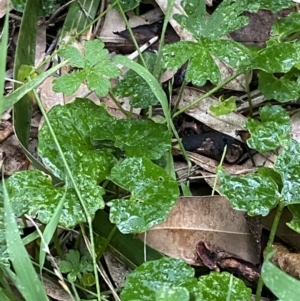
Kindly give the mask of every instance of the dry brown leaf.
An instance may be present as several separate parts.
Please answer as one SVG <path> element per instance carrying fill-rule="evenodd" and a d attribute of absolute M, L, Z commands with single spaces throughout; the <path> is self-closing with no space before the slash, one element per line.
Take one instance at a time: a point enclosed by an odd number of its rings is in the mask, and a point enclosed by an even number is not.
<path fill-rule="evenodd" d="M 0 151 L 3 155 L 4 153 L 4 160 L 5 176 L 9 176 L 11 175 L 16 171 L 27 169 L 29 162 L 23 152 L 22 148 L 21 148 L 18 140 L 15 135 L 13 135 L 9 137 L 2 143 L 1 142 Z"/>
<path fill-rule="evenodd" d="M 41 62 L 42 62 L 45 57 L 46 45 L 46 32 L 47 26 L 41 25 L 39 25 L 37 29 L 36 41 L 35 58 L 35 65 L 37 65 Z"/>
<path fill-rule="evenodd" d="M 105 43 L 118 43 L 122 44 L 126 43 L 126 40 L 120 36 L 113 33 L 114 32 L 120 32 L 126 29 L 126 26 L 122 16 L 117 10 L 113 9 L 112 9 L 106 14 L 105 18 L 104 23 L 100 32 L 97 36 Z M 142 25 L 149 24 L 145 18 L 131 14 L 128 21 L 131 27 L 134 27 Z"/>
<path fill-rule="evenodd" d="M 7 9 L 7 7 L 9 12 L 12 8 L 11 1 L 9 0 L 0 0 L 0 18 L 1 18 L 6 15 Z"/>
<path fill-rule="evenodd" d="M 47 278 L 43 277 L 42 280 L 45 290 L 47 295 L 56 300 L 63 301 L 71 301 L 73 300 L 65 290 L 60 286 Z"/>
<path fill-rule="evenodd" d="M 211 105 L 215 105 L 220 101 L 214 97 L 210 97 L 203 100 L 196 106 L 186 111 L 186 115 L 187 114 L 192 117 L 210 127 L 217 131 L 221 132 L 230 136 L 238 140 L 243 141 L 235 134 L 236 130 L 244 130 L 244 124 L 247 119 L 242 115 L 238 113 L 233 112 L 227 115 L 220 116 L 216 116 L 209 112 L 209 108 Z M 191 87 L 186 87 L 184 90 L 181 101 L 179 103 L 178 108 L 180 109 L 188 105 L 205 94 L 206 93 L 199 89 Z M 177 102 L 179 96 L 175 95 L 172 100 L 174 106 Z"/>
<path fill-rule="evenodd" d="M 40 85 L 39 89 L 39 93 L 41 101 L 46 112 L 48 112 L 53 106 L 58 105 L 63 105 L 64 103 L 63 94 L 61 93 L 57 93 L 52 90 L 53 81 L 55 78 L 54 76 L 50 76 Z"/>
<path fill-rule="evenodd" d="M 253 263 L 259 262 L 255 250 L 251 235 L 248 230 L 247 224 L 243 212 L 239 212 L 232 209 L 229 202 L 223 197 L 219 196 L 211 196 L 207 197 L 181 197 L 170 213 L 167 221 L 154 227 L 147 231 L 146 236 L 144 234 L 138 235 L 142 240 L 145 239 L 147 244 L 153 248 L 169 256 L 183 259 L 190 264 L 197 264 L 195 261 L 195 249 L 198 242 L 203 241 L 208 244 L 217 246 L 244 259 Z"/>
<path fill-rule="evenodd" d="M 1 143 L 13 133 L 13 126 L 11 122 L 9 121 L 2 121 L 0 125 L 0 141 Z"/>
<path fill-rule="evenodd" d="M 275 243 L 272 248 L 276 250 L 276 252 L 271 261 L 282 270 L 288 274 L 296 278 L 296 279 L 300 279 L 300 253 L 293 253 L 289 251 L 286 247 L 279 243 Z"/>

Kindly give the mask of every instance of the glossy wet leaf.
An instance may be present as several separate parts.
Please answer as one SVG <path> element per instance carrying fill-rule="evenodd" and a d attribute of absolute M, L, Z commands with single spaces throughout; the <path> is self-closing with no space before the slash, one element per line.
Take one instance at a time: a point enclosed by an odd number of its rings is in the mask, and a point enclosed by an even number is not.
<path fill-rule="evenodd" d="M 221 182 L 221 190 L 222 194 L 228 198 L 230 202 L 233 209 L 238 210 L 245 211 L 251 216 L 261 215 L 266 216 L 270 211 L 273 208 L 277 205 L 281 197 L 278 191 L 278 187 L 276 183 L 270 178 L 259 174 L 255 174 L 244 176 L 231 176 L 223 171 L 219 171 Z"/>
<path fill-rule="evenodd" d="M 268 73 L 273 73 L 280 72 L 285 73 L 289 71 L 294 65 L 300 62 L 300 45 L 296 43 L 292 42 L 279 42 L 274 39 L 267 42 L 267 47 L 257 52 L 256 56 L 253 60 L 253 68 L 260 69 Z"/>
<path fill-rule="evenodd" d="M 53 187 L 50 177 L 36 170 L 28 170 L 30 171 L 15 172 L 6 182 L 7 187 L 11 200 L 12 206 L 16 216 L 20 216 L 26 213 L 30 215 L 37 215 L 39 220 L 43 223 L 47 224 L 50 220 L 54 212 L 57 205 L 62 198 L 65 192 L 65 187 Z M 59 222 L 60 225 L 69 228 L 78 224 L 87 221 L 74 188 L 68 188 L 66 197 Z M 102 187 L 98 186 L 96 181 L 91 178 L 86 178 L 84 179 L 77 179 L 77 183 L 80 190 L 89 214 L 93 216 L 97 210 L 104 207 L 104 202 L 102 198 L 104 191 Z"/>
<path fill-rule="evenodd" d="M 219 101 L 219 103 L 215 105 L 211 105 L 209 109 L 213 115 L 218 116 L 225 115 L 230 113 L 236 109 L 236 99 L 235 97 L 231 97 L 223 101 Z"/>
<path fill-rule="evenodd" d="M 77 98 L 73 103 L 62 106 L 56 106 L 52 108 L 48 114 L 50 121 L 68 163 L 75 178 L 83 178 L 86 176 L 93 179 L 98 183 L 102 181 L 109 173 L 111 168 L 114 163 L 114 157 L 108 151 L 104 151 L 95 150 L 91 141 L 91 134 L 93 130 L 98 124 L 105 123 L 114 122 L 115 118 L 109 115 L 103 107 L 96 105 L 88 99 Z M 67 177 L 64 164 L 58 153 L 58 151 L 46 123 L 45 122 L 39 133 L 39 141 L 38 152 L 44 163 L 53 171 L 54 175 L 63 180 Z"/>
<path fill-rule="evenodd" d="M 247 141 L 248 146 L 261 152 L 265 152 L 277 149 L 277 147 L 283 145 L 288 141 L 291 129 L 291 126 L 288 113 L 280 106 L 276 105 L 267 105 L 259 109 L 261 121 L 255 120 L 251 118 L 248 119 L 245 124 L 251 135 L 251 136 Z"/>
<path fill-rule="evenodd" d="M 155 261 L 149 261 L 144 263 L 133 271 L 126 279 L 125 285 L 120 296 L 122 301 L 141 300 L 141 296 L 144 301 L 150 300 L 149 301 L 155 300 L 157 290 L 163 287 L 166 288 L 186 288 L 189 292 L 196 285 L 197 281 L 194 277 L 194 270 L 182 260 L 167 258 L 163 258 Z"/>
<path fill-rule="evenodd" d="M 282 301 L 298 301 L 300 293 L 300 281 L 290 276 L 281 270 L 269 261 L 265 261 L 262 267 L 262 271 L 261 272 L 264 283 L 271 291 L 274 295 Z"/>
<path fill-rule="evenodd" d="M 299 16 L 298 12 L 292 12 L 287 16 L 283 18 L 277 19 L 272 26 L 271 33 L 272 36 L 278 36 L 280 40 L 282 40 L 292 34 L 295 33 L 299 32 L 300 24 Z"/>
<path fill-rule="evenodd" d="M 217 273 L 219 272 L 211 272 L 209 275 L 201 276 L 198 281 L 197 285 L 193 291 L 196 296 L 196 300 L 215 301 L 225 301 L 229 300 L 234 301 L 241 301 L 239 300 L 247 301 L 251 301 L 251 289 L 247 287 L 243 281 L 235 277 L 227 272 Z M 232 284 L 231 281 L 231 276 L 232 278 Z M 230 297 L 228 300 L 228 295 Z"/>
<path fill-rule="evenodd" d="M 117 96 L 122 97 L 131 97 L 130 103 L 133 107 L 144 108 L 157 104 L 159 101 L 154 94 L 146 81 L 138 74 L 132 70 L 128 70 L 130 71 L 126 72 L 122 80 L 114 87 L 113 91 Z M 151 72 L 153 72 L 154 67 L 156 60 L 156 55 L 152 53 L 144 53 L 143 56 L 147 66 L 147 69 Z"/>
<path fill-rule="evenodd" d="M 108 78 L 112 78 L 116 77 L 120 74 L 120 70 L 114 65 L 111 62 L 108 58 L 108 50 L 104 49 L 104 43 L 100 40 L 95 39 L 85 43 L 85 55 L 83 56 L 78 49 L 73 46 L 68 46 L 59 54 L 64 58 L 69 60 L 69 64 L 73 67 L 80 68 L 81 70 L 55 79 L 53 83 L 53 90 L 56 92 L 62 92 L 66 95 L 70 95 L 76 92 L 82 82 L 86 79 L 87 81 L 87 85 L 91 91 L 95 91 L 98 96 L 104 96 L 108 93 L 110 86 L 110 82 Z"/>
<path fill-rule="evenodd" d="M 264 177 L 268 177 L 272 179 L 277 185 L 278 187 L 278 191 L 281 191 L 283 184 L 281 176 L 277 171 L 272 168 L 264 167 L 258 167 L 258 174 Z"/>
<path fill-rule="evenodd" d="M 118 164 L 111 170 L 111 174 L 108 178 L 116 184 L 126 190 L 130 192 L 130 199 L 117 199 L 113 200 L 108 204 L 110 207 L 110 218 L 111 222 L 116 224 L 122 233 L 140 233 L 145 231 L 152 226 L 166 220 L 169 212 L 176 202 L 179 195 L 178 187 L 176 181 L 167 175 L 166 171 L 146 158 L 136 158 L 128 158 Z"/>
<path fill-rule="evenodd" d="M 284 149 L 277 158 L 277 160 L 275 163 L 274 168 L 277 172 L 281 174 L 282 179 L 283 183 L 283 187 L 281 192 L 283 197 L 283 201 L 287 204 L 300 204 L 300 144 L 296 141 L 290 138 L 288 142 L 284 147 Z"/>
<path fill-rule="evenodd" d="M 288 208 L 291 212 L 293 215 L 293 219 L 291 221 L 287 223 L 288 227 L 289 227 L 298 233 L 300 233 L 300 206 L 299 204 L 295 204 L 293 205 L 289 205 Z"/>
<path fill-rule="evenodd" d="M 262 71 L 258 74 L 259 78 L 259 84 L 258 88 L 262 93 L 266 99 L 272 99 L 276 100 L 280 102 L 288 102 L 293 100 L 297 100 L 300 96 L 300 81 L 294 81 L 290 80 L 284 76 L 280 78 L 276 78 L 273 74 L 266 73 Z"/>
<path fill-rule="evenodd" d="M 144 119 L 122 119 L 106 125 L 101 124 L 101 127 L 96 127 L 93 131 L 93 136 L 98 147 L 101 147 L 101 141 L 106 140 L 112 141 L 114 146 L 124 151 L 125 151 L 126 156 L 130 157 L 134 156 L 139 157 L 147 157 L 153 160 L 156 160 L 162 157 L 165 152 L 171 148 L 171 140 L 172 134 L 167 130 L 166 126 L 152 122 L 152 121 Z"/>
<path fill-rule="evenodd" d="M 248 24 L 249 18 L 241 14 L 245 11 L 256 12 L 260 9 L 268 9 L 274 12 L 279 11 L 290 6 L 289 0 L 278 0 L 274 1 L 262 0 L 258 1 L 252 0 L 224 0 L 217 8 L 209 18 L 207 16 L 205 3 L 201 0 L 192 0 L 188 1 L 183 1 L 182 5 L 185 11 L 186 15 L 182 14 L 175 14 L 173 17 L 181 26 L 189 30 L 197 40 L 200 36 L 217 39 L 223 36 Z"/>
<path fill-rule="evenodd" d="M 193 35 L 197 40 L 200 36 L 205 37 L 210 37 L 216 39 L 221 37 L 233 31 L 246 25 L 250 20 L 245 16 L 241 16 L 242 12 L 246 9 L 245 5 L 240 4 L 241 1 L 233 1 L 227 0 L 223 1 L 209 18 L 207 18 L 206 11 L 206 7 L 204 2 L 200 0 L 192 0 L 190 1 L 184 1 L 182 4 L 184 10 L 186 14 L 175 14 L 173 17 L 182 27 L 188 29 Z"/>
<path fill-rule="evenodd" d="M 233 41 L 223 40 L 215 40 L 208 38 L 200 38 L 198 42 L 182 41 L 164 46 L 163 52 L 163 59 L 166 67 L 172 69 L 179 69 L 185 62 L 190 61 L 185 75 L 185 79 L 192 82 L 194 85 L 201 86 L 205 84 L 207 80 L 211 81 L 213 83 L 220 81 L 220 71 L 213 58 L 212 55 L 219 58 L 233 67 L 240 68 L 238 67 L 244 68 L 251 62 L 251 55 L 250 51 L 240 44 Z"/>
<path fill-rule="evenodd" d="M 156 294 L 155 301 L 188 301 L 190 300 L 190 296 L 189 292 L 186 288 L 182 287 L 173 287 L 171 288 L 167 286 L 166 286 L 159 288 L 156 292 Z"/>

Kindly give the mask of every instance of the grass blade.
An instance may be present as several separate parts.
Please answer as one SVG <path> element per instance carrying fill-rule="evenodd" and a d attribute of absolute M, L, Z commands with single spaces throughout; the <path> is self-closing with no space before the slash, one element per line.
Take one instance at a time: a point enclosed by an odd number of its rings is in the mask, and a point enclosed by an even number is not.
<path fill-rule="evenodd" d="M 8 10 L 5 17 L 4 28 L 3 26 L 2 36 L 0 42 L 0 78 L 1 78 L 4 80 L 0 80 L 0 112 L 2 112 L 3 104 L 4 87 L 5 83 L 4 79 L 5 77 L 5 70 L 7 55 L 8 32 L 8 21 L 9 17 Z"/>
<path fill-rule="evenodd" d="M 8 252 L 13 266 L 16 274 L 16 279 L 17 287 L 23 296 L 27 301 L 37 300 L 42 301 L 49 301 L 45 291 L 35 271 L 31 262 L 28 254 L 23 244 L 20 236 L 18 227 L 10 202 L 9 197 L 7 193 L 5 182 L 3 182 L 3 188 L 4 202 L 5 214 L 4 218 L 5 228 L 5 234 L 7 245 Z"/>

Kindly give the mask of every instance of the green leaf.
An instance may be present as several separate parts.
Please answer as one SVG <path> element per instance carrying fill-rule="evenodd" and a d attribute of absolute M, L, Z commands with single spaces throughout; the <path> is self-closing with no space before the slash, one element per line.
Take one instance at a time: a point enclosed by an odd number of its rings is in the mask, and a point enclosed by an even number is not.
<path fill-rule="evenodd" d="M 88 99 L 77 98 L 73 103 L 62 106 L 56 106 L 52 108 L 48 114 L 52 126 L 55 130 L 56 135 L 60 145 L 65 155 L 74 177 L 79 179 L 90 178 L 99 183 L 109 174 L 111 168 L 114 163 L 114 157 L 107 151 L 94 150 L 91 140 L 91 135 L 95 127 L 102 122 L 109 122 L 114 120 L 103 107 L 98 106 Z M 48 127 L 45 122 L 39 133 L 39 143 L 38 150 L 39 154 L 46 166 L 50 168 L 57 177 L 63 180 L 67 177 L 63 161 L 58 154 L 57 148 L 53 140 Z"/>
<path fill-rule="evenodd" d="M 91 286 L 95 285 L 95 278 L 93 274 L 91 273 L 83 273 L 81 280 L 81 281 L 85 287 L 91 287 Z"/>
<path fill-rule="evenodd" d="M 251 118 L 248 119 L 245 124 L 251 135 L 251 136 L 247 141 L 248 146 L 261 152 L 266 152 L 272 150 L 274 150 L 281 145 L 284 145 L 289 139 L 289 135 L 291 130 L 291 126 L 288 113 L 280 106 L 276 105 L 267 105 L 259 109 L 261 122 L 258 121 Z"/>
<path fill-rule="evenodd" d="M 83 82 L 86 77 L 86 73 L 83 71 L 65 75 L 55 79 L 53 82 L 53 91 L 58 92 L 62 92 L 66 95 L 70 95 L 75 93 L 78 89 L 81 83 Z"/>
<path fill-rule="evenodd" d="M 241 1 L 236 1 L 241 4 L 240 5 L 244 7 L 244 10 L 251 12 L 257 12 L 259 8 L 260 9 L 265 9 L 270 10 L 274 13 L 281 11 L 283 9 L 288 8 L 291 6 L 291 2 L 288 0 L 277 0 L 273 1 L 265 0 L 258 0 L 260 1 L 254 0 L 243 0 Z"/>
<path fill-rule="evenodd" d="M 238 16 L 243 12 L 244 8 L 242 5 L 238 5 L 238 2 L 226 0 L 222 2 L 211 16 L 210 18 L 207 18 L 206 13 L 206 7 L 202 0 L 194 0 L 190 1 L 183 1 L 183 7 L 187 15 L 174 15 L 174 19 L 183 27 L 188 29 L 193 35 L 197 40 L 200 36 L 204 37 L 208 37 L 216 39 L 221 37 L 241 27 L 245 26 L 248 22 L 248 18 L 244 16 Z"/>
<path fill-rule="evenodd" d="M 266 99 L 274 99 L 280 102 L 288 102 L 293 100 L 297 100 L 300 96 L 300 81 L 290 81 L 287 77 L 283 76 L 280 78 L 276 78 L 274 75 L 261 71 L 258 76 L 259 78 L 259 84 L 258 88 L 262 93 Z"/>
<path fill-rule="evenodd" d="M 110 86 L 110 84 L 109 80 L 103 77 L 99 76 L 100 75 L 96 72 L 92 71 L 87 74 L 87 81 L 88 87 L 98 95 L 100 96 L 101 95 L 103 96 L 107 94 L 109 90 Z"/>
<path fill-rule="evenodd" d="M 93 271 L 93 267 L 91 263 L 91 258 L 89 257 L 90 260 L 87 260 L 87 255 L 83 255 L 80 259 L 80 253 L 76 250 L 71 249 L 66 255 L 66 260 L 62 260 L 59 264 L 60 269 L 62 273 L 68 273 L 68 279 L 72 282 L 74 282 L 77 278 L 81 279 L 82 277 L 81 273 L 85 273 L 88 272 Z M 84 278 L 88 281 L 90 278 L 87 274 Z"/>
<path fill-rule="evenodd" d="M 163 286 L 156 291 L 156 294 L 155 301 L 188 301 L 190 300 L 190 296 L 189 292 L 186 288 L 182 287 L 173 287 L 171 288 L 167 286 Z"/>
<path fill-rule="evenodd" d="M 30 171 L 15 172 L 7 181 L 7 187 L 8 191 L 11 196 L 11 201 L 14 211 L 17 216 L 20 216 L 26 213 L 30 215 L 38 215 L 39 220 L 43 223 L 47 224 L 53 215 L 57 205 L 64 195 L 65 191 L 65 187 L 54 187 L 51 182 L 51 178 L 36 170 L 28 170 Z M 69 228 L 86 221 L 86 217 L 83 211 L 74 188 L 68 188 L 68 189 L 62 212 L 59 221 L 59 225 Z M 97 210 L 104 207 L 104 202 L 101 196 L 105 193 L 102 187 L 98 186 L 96 181 L 87 177 L 81 181 L 78 178 L 77 182 L 83 198 L 85 200 L 87 209 L 90 215 L 93 216 Z"/>
<path fill-rule="evenodd" d="M 283 184 L 282 179 L 280 173 L 279 173 L 272 168 L 264 167 L 259 167 L 258 170 L 258 174 L 264 177 L 268 177 L 272 179 L 277 185 L 278 187 L 278 191 L 281 191 Z"/>
<path fill-rule="evenodd" d="M 144 301 L 150 301 L 155 300 L 155 296 L 158 289 L 164 287 L 164 288 L 169 287 L 170 289 L 177 288 L 185 288 L 189 291 L 198 283 L 194 277 L 194 270 L 182 260 L 167 258 L 163 258 L 159 260 L 146 262 L 134 270 L 126 279 L 125 286 L 121 294 L 121 299 L 124 301 L 141 300 L 141 296 Z"/>
<path fill-rule="evenodd" d="M 290 35 L 294 33 L 298 33 L 299 31 L 300 24 L 299 15 L 297 12 L 293 12 L 284 18 L 277 19 L 272 26 L 271 32 L 271 36 L 278 36 L 278 37 L 281 41 Z"/>
<path fill-rule="evenodd" d="M 217 273 L 219 272 L 211 272 L 210 274 L 205 276 L 201 276 L 197 285 L 194 290 L 193 290 L 196 296 L 196 300 L 215 301 L 228 301 L 226 300 L 235 301 L 241 301 L 239 300 L 248 301 L 251 299 L 251 289 L 247 287 L 243 281 L 235 277 L 227 272 Z"/>
<path fill-rule="evenodd" d="M 219 116 L 228 114 L 235 110 L 236 108 L 236 97 L 233 96 L 223 101 L 221 101 L 217 104 L 215 105 L 211 105 L 209 109 L 215 116 Z"/>
<path fill-rule="evenodd" d="M 59 221 L 63 208 L 67 191 L 67 185 L 65 191 L 65 192 L 62 198 L 57 205 L 53 214 L 49 222 L 46 226 L 43 232 L 41 242 L 41 246 L 39 252 L 39 264 L 40 272 L 42 275 L 42 269 L 43 269 L 46 257 L 46 251 L 53 237 L 53 236 L 56 232 Z"/>
<path fill-rule="evenodd" d="M 234 41 L 222 40 L 217 41 L 207 38 L 201 38 L 198 42 L 182 41 L 172 44 L 166 45 L 163 50 L 163 56 L 165 67 L 172 69 L 179 69 L 185 62 L 189 61 L 189 63 L 185 77 L 187 81 L 191 81 L 194 85 L 202 86 L 206 83 L 207 79 L 213 83 L 219 82 L 221 77 L 219 69 L 212 56 L 213 55 L 219 58 L 231 66 L 237 68 L 245 68 L 245 66 L 249 65 L 251 61 L 251 54 L 250 50 Z"/>
<path fill-rule="evenodd" d="M 213 83 L 217 83 L 220 79 L 220 72 L 208 50 L 206 46 L 199 43 L 188 41 L 182 41 L 172 44 L 166 45 L 163 50 L 163 57 L 166 68 L 177 69 L 181 67 L 185 62 L 189 61 L 189 63 L 185 76 L 186 81 L 191 82 L 197 86 L 203 86 L 208 79 Z"/>
<path fill-rule="evenodd" d="M 300 203 L 300 181 L 299 177 L 300 173 L 300 144 L 296 141 L 290 138 L 286 144 L 285 143 L 284 149 L 277 158 L 277 160 L 274 166 L 275 171 L 281 174 L 282 179 L 283 183 L 283 187 L 281 192 L 283 197 L 284 202 L 288 205 L 289 204 L 296 204 Z"/>
<path fill-rule="evenodd" d="M 76 47 L 69 45 L 66 48 L 60 51 L 60 56 L 66 59 L 68 59 L 68 64 L 69 64 L 74 67 L 81 68 L 83 68 L 85 63 L 84 58 L 81 53 Z"/>
<path fill-rule="evenodd" d="M 273 73 L 280 72 L 285 73 L 289 71 L 292 67 L 300 61 L 300 45 L 296 43 L 292 42 L 279 42 L 273 39 L 268 41 L 267 47 L 257 52 L 255 58 L 253 58 L 253 64 L 252 68 L 260 69 L 268 73 Z"/>
<path fill-rule="evenodd" d="M 248 24 L 249 18 L 241 14 L 245 11 L 256 12 L 260 9 L 268 9 L 276 12 L 281 10 L 290 6 L 290 0 L 279 0 L 275 1 L 261 0 L 260 1 L 254 0 L 224 0 L 217 8 L 211 16 L 207 19 L 206 11 L 206 7 L 202 0 L 192 0 L 188 1 L 182 1 L 182 5 L 185 11 L 186 15 L 182 14 L 175 14 L 174 19 L 184 28 L 188 29 L 197 40 L 201 36 L 217 39 L 223 36 Z"/>
<path fill-rule="evenodd" d="M 294 204 L 296 205 L 289 205 L 288 208 L 291 212 L 293 214 L 293 218 L 289 223 L 288 221 L 287 226 L 298 233 L 300 233 L 300 205 L 298 204 Z"/>
<path fill-rule="evenodd" d="M 146 108 L 150 106 L 158 103 L 158 100 L 145 80 L 138 74 L 134 70 L 130 70 L 126 72 L 122 80 L 114 87 L 113 91 L 117 96 L 124 97 L 131 97 L 130 103 L 133 107 Z M 152 53 L 144 53 L 143 56 L 145 62 L 148 70 L 153 73 L 154 66 L 156 61 L 156 54 Z M 140 65 L 142 63 L 139 61 Z"/>
<path fill-rule="evenodd" d="M 262 267 L 261 275 L 266 286 L 271 290 L 274 295 L 282 301 L 298 301 L 300 293 L 300 282 L 294 278 L 288 275 L 284 272 L 268 261 L 265 261 Z"/>
<path fill-rule="evenodd" d="M 111 208 L 110 213 L 110 218 L 111 222 L 116 224 L 122 233 L 140 233 L 145 231 L 152 226 L 166 220 L 169 212 L 176 202 L 179 195 L 178 187 L 175 180 L 168 176 L 164 169 L 156 165 L 146 158 L 128 158 L 112 168 L 111 174 L 108 178 L 119 186 L 131 192 L 130 200 L 122 199 L 117 199 L 113 200 L 108 204 Z"/>
<path fill-rule="evenodd" d="M 161 104 L 166 120 L 168 126 L 168 130 L 175 130 L 172 120 L 169 107 L 169 103 L 165 93 L 162 88 L 160 83 L 157 80 L 149 71 L 137 63 L 124 56 L 117 55 L 112 59 L 116 63 L 121 64 L 133 70 L 139 74 L 147 83 Z"/>
<path fill-rule="evenodd" d="M 95 127 L 92 135 L 97 143 L 98 149 L 101 145 L 101 140 L 110 140 L 114 142 L 114 146 L 125 151 L 126 156 L 147 157 L 153 160 L 161 159 L 165 152 L 169 150 L 171 146 L 171 139 L 172 135 L 164 125 L 155 123 L 150 120 L 145 120 L 141 119 L 133 120 L 121 119 L 114 122 L 102 123 L 100 127 Z M 157 133 L 161 133 L 158 136 Z"/>
<path fill-rule="evenodd" d="M 241 177 L 235 176 L 231 176 L 223 171 L 219 171 L 219 175 L 221 180 L 221 190 L 222 194 L 226 196 L 229 200 L 233 209 L 245 211 L 251 216 L 261 215 L 266 216 L 270 211 L 273 208 L 277 205 L 281 197 L 278 191 L 278 187 L 272 178 L 260 175 L 261 174 L 254 174 Z"/>
<path fill-rule="evenodd" d="M 56 92 L 62 92 L 68 95 L 74 94 L 79 87 L 80 83 L 87 79 L 87 85 L 91 90 L 96 92 L 98 96 L 105 96 L 108 92 L 110 87 L 110 83 L 107 77 L 116 77 L 120 74 L 120 70 L 114 65 L 111 62 L 107 57 L 109 53 L 104 47 L 104 43 L 100 40 L 94 39 L 85 43 L 85 57 L 73 46 L 69 46 L 60 53 L 64 58 L 69 60 L 69 64 L 74 67 L 81 68 L 81 71 L 63 76 L 54 80 L 53 89 Z"/>

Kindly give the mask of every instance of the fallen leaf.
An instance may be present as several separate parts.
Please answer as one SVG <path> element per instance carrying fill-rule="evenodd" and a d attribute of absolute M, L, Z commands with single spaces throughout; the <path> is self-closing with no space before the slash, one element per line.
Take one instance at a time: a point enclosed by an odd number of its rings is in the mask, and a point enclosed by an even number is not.
<path fill-rule="evenodd" d="M 206 125 L 215 130 L 230 136 L 238 140 L 243 141 L 236 134 L 236 130 L 244 130 L 244 124 L 247 119 L 242 115 L 238 113 L 233 112 L 227 115 L 216 116 L 211 113 L 209 109 L 211 105 L 215 105 L 218 103 L 218 99 L 214 97 L 208 97 L 203 100 L 196 105 L 186 111 L 186 114 L 205 124 Z M 180 109 L 190 104 L 197 99 L 203 96 L 206 93 L 199 89 L 191 87 L 185 87 L 182 97 L 177 107 Z M 172 100 L 173 105 L 177 104 L 178 99 L 178 95 L 175 95 Z"/>
<path fill-rule="evenodd" d="M 199 241 L 203 241 L 211 245 L 215 245 L 246 260 L 256 264 L 259 260 L 256 255 L 255 247 L 244 216 L 244 213 L 233 210 L 226 198 L 219 196 L 211 196 L 207 197 L 181 197 L 175 206 L 171 211 L 166 222 L 153 227 L 144 234 L 139 235 L 140 239 L 145 240 L 148 245 L 162 253 L 172 257 L 184 259 L 188 264 L 199 265 L 195 260 L 195 247 Z M 239 243 L 239 248 L 237 248 L 237 240 Z"/>

